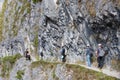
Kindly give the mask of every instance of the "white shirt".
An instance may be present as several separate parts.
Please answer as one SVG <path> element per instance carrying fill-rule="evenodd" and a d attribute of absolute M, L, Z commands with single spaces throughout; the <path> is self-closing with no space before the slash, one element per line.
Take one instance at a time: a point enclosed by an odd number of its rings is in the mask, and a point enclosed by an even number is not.
<path fill-rule="evenodd" d="M 98 56 L 104 56 L 105 52 L 102 48 L 97 49 L 100 50 L 98 52 Z"/>

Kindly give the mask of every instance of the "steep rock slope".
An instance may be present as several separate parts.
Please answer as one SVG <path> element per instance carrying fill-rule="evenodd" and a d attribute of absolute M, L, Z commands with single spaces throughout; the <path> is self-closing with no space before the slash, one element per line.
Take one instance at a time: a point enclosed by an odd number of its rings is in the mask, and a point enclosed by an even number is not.
<path fill-rule="evenodd" d="M 90 80 L 92 79 L 99 80 L 103 79 L 108 80 L 117 80 L 117 78 L 111 77 L 104 74 L 100 72 L 93 71 L 88 69 L 86 69 L 83 67 L 81 67 L 78 65 L 65 64 L 61 63 L 53 63 L 41 61 L 32 62 L 30 61 L 26 61 L 25 58 L 21 57 L 23 58 L 18 59 L 13 66 L 13 68 L 8 67 L 8 69 L 6 70 L 5 75 L 1 76 L 0 79 L 3 80 Z M 11 71 L 6 71 L 9 70 Z M 10 59 L 9 61 L 11 61 Z M 1 70 L 1 66 L 0 68 Z"/>
<path fill-rule="evenodd" d="M 59 51 L 61 48 L 61 46 L 65 46 L 66 50 L 66 54 L 68 54 L 67 58 L 67 62 L 76 62 L 84 59 L 80 52 L 84 51 L 87 44 L 90 44 L 94 51 L 96 50 L 97 46 L 98 43 L 102 43 L 105 48 L 105 50 L 109 53 L 106 57 L 106 63 L 107 65 L 111 65 L 111 60 L 116 59 L 114 60 L 119 60 L 120 58 L 120 26 L 119 28 L 120 20 L 120 1 L 118 0 L 5 0 L 6 7 L 4 11 L 3 23 L 2 30 L 2 41 L 0 46 L 1 52 L 1 56 L 12 55 L 17 53 L 21 53 L 23 55 L 24 52 L 27 47 L 29 49 L 32 56 L 38 56 L 38 55 L 42 50 L 44 54 L 44 60 L 49 60 L 53 61 L 60 60 L 60 55 Z"/>

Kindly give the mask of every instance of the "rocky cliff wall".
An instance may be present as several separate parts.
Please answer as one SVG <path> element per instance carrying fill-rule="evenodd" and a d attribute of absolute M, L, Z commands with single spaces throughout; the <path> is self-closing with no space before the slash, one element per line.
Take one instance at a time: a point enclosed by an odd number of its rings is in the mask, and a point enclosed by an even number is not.
<path fill-rule="evenodd" d="M 98 80 L 102 79 L 113 80 L 117 80 L 117 78 L 111 77 L 104 74 L 100 72 L 93 71 L 89 69 L 87 69 L 78 65 L 68 64 L 59 63 L 53 62 L 45 62 L 41 60 L 41 61 L 32 62 L 27 60 L 24 58 L 23 57 L 19 59 L 17 57 L 16 60 L 14 60 L 14 65 L 13 63 L 11 67 L 10 64 L 7 64 L 13 62 L 13 61 L 11 60 L 15 58 L 7 57 L 3 59 L 5 60 L 2 66 L 5 65 L 7 65 L 1 68 L 0 66 L 0 74 L 3 74 L 0 76 L 0 80 L 81 80 L 79 79 L 85 80 L 98 79 Z"/>
<path fill-rule="evenodd" d="M 30 51 L 31 55 L 36 56 L 41 52 L 39 51 L 43 51 L 44 55 L 44 60 L 48 60 L 53 61 L 60 60 L 60 54 L 59 52 L 61 48 L 61 46 L 64 46 L 66 50 L 67 58 L 67 62 L 76 62 L 82 60 L 83 60 L 83 55 L 82 57 L 81 52 L 85 50 L 87 44 L 90 44 L 94 51 L 96 50 L 97 46 L 98 43 L 102 43 L 104 47 L 109 54 L 106 57 L 107 64 L 110 64 L 112 58 L 113 59 L 120 59 L 120 26 L 119 28 L 120 20 L 120 1 L 118 0 L 5 0 L 6 2 L 6 9 L 4 10 L 4 14 L 2 30 L 2 41 L 0 46 L 1 56 L 12 55 L 17 53 L 21 53 L 23 55 L 24 52 L 27 47 Z"/>

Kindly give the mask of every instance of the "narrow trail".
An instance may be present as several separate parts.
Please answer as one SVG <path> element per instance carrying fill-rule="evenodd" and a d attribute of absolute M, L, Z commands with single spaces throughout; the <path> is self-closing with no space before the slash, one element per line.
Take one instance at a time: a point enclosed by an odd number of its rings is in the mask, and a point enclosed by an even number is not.
<path fill-rule="evenodd" d="M 119 79 L 120 79 L 120 72 L 112 71 L 111 71 L 107 69 L 103 69 L 101 70 L 93 66 L 94 67 L 88 67 L 85 65 L 79 65 L 89 69 L 96 71 L 101 72 L 109 76 L 115 77 Z"/>
<path fill-rule="evenodd" d="M 118 80 L 120 80 L 120 72 L 115 71 L 104 68 L 101 70 L 94 66 L 89 67 L 86 65 L 74 63 L 68 63 L 66 64 L 71 64 L 78 65 L 85 68 L 99 72 L 103 72 L 102 73 L 107 75 L 110 76 L 118 78 Z M 35 57 L 31 56 L 32 60 L 32 62 L 33 62 L 37 61 Z M 54 62 L 53 61 L 53 63 L 54 63 Z"/>
<path fill-rule="evenodd" d="M 94 66 L 89 67 L 85 65 L 80 64 L 70 63 L 71 64 L 78 65 L 85 68 L 93 70 L 98 72 L 102 72 L 102 73 L 107 75 L 110 76 L 118 78 L 118 80 L 120 80 L 120 72 L 115 71 L 106 69 L 101 69 L 101 70 L 97 68 Z"/>

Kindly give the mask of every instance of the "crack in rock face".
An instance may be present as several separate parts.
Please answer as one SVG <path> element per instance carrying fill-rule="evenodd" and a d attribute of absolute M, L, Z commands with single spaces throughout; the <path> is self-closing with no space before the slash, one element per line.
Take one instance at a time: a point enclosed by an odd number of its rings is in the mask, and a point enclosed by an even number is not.
<path fill-rule="evenodd" d="M 111 59 L 120 60 L 120 8 L 120 4 L 119 0 L 114 1 L 110 0 L 90 0 L 92 1 L 86 0 L 42 0 L 34 3 L 33 0 L 17 1 L 19 0 L 8 0 L 8 2 L 6 2 L 7 6 L 4 12 L 4 23 L 3 21 L 4 26 L 2 29 L 2 34 L 3 38 L 1 43 L 0 46 L 0 57 L 17 54 L 17 53 L 21 53 L 21 55 L 24 55 L 25 50 L 29 47 L 30 54 L 34 57 L 42 52 L 44 56 L 43 60 L 54 61 L 59 61 L 61 60 L 60 55 L 60 51 L 62 47 L 64 47 L 66 51 L 67 57 L 66 62 L 76 62 L 83 61 L 84 59 L 84 55 L 86 48 L 86 47 L 88 43 L 91 47 L 93 51 L 94 56 L 95 56 L 95 52 L 97 49 L 99 43 L 101 43 L 103 46 L 106 52 L 108 53 L 106 57 L 106 64 L 111 64 Z"/>

